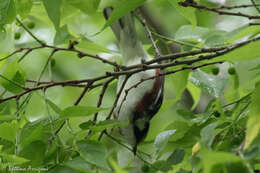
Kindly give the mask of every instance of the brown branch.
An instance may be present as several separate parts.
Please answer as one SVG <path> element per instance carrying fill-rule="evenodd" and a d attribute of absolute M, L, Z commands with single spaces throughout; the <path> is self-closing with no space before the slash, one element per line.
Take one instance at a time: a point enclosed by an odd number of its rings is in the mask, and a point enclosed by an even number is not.
<path fill-rule="evenodd" d="M 188 52 L 175 53 L 166 55 L 162 55 L 160 58 L 151 60 L 149 61 L 143 62 L 143 64 L 140 64 L 128 66 L 124 69 L 126 70 L 129 70 L 137 68 L 142 68 L 144 66 L 152 64 L 158 62 L 168 60 L 175 60 L 179 58 L 187 57 L 188 56 L 192 56 L 204 53 L 208 53 L 215 52 L 223 50 L 227 48 L 227 46 L 222 46 L 224 47 L 208 48 L 203 48 L 198 50 L 186 51 Z"/>
<path fill-rule="evenodd" d="M 146 66 L 160 61 L 169 60 L 176 60 L 176 59 L 185 57 L 190 56 L 198 55 L 198 54 L 214 52 L 213 54 L 201 55 L 200 55 L 198 59 L 211 59 L 230 52 L 234 50 L 250 43 L 256 41 L 260 40 L 260 36 L 257 36 L 257 37 L 244 41 L 227 46 L 218 47 L 214 48 L 203 48 L 198 50 L 194 50 L 186 52 L 181 53 L 177 53 L 161 56 L 160 58 L 145 62 L 142 64 L 140 64 L 129 66 L 126 68 L 123 69 L 128 70 L 139 68 L 146 68 L 146 69 L 150 66 Z M 194 63 L 192 59 L 188 59 L 183 62 L 181 61 L 179 61 L 171 63 L 173 66 L 183 64 L 189 64 L 189 60 L 192 63 Z M 165 64 L 162 64 L 162 66 L 165 66 Z"/>
<path fill-rule="evenodd" d="M 154 79 L 160 76 L 163 76 L 173 74 L 181 71 L 188 70 L 196 70 L 196 69 L 211 65 L 218 64 L 220 64 L 224 62 L 222 61 L 218 61 L 216 62 L 206 63 L 201 65 L 195 66 L 189 66 L 183 67 L 179 69 L 175 70 L 162 73 L 146 78 L 143 79 L 138 82 L 127 89 L 126 90 L 126 94 L 129 93 L 129 91 L 133 89 L 133 88 L 137 88 L 139 85 L 145 81 Z M 125 95 L 125 96 L 126 97 L 128 95 Z"/>
<path fill-rule="evenodd" d="M 21 48 L 19 49 L 18 49 L 13 52 L 7 56 L 6 57 L 0 58 L 0 61 L 2 61 L 9 58 L 10 57 L 11 57 L 16 54 L 21 52 L 25 49 Z"/>
<path fill-rule="evenodd" d="M 90 57 L 100 61 L 104 63 L 109 64 L 117 68 L 117 69 L 121 69 L 123 67 L 121 66 L 115 62 L 113 62 L 101 57 L 98 55 L 93 55 L 79 50 L 75 48 L 70 46 L 67 48 L 61 48 L 49 45 L 45 45 L 45 47 L 53 49 L 56 49 L 58 51 L 68 51 L 77 53 L 78 57 L 81 58 L 86 57 Z"/>
<path fill-rule="evenodd" d="M 67 84 L 62 85 L 65 86 L 69 86 L 83 88 L 87 86 L 84 84 L 73 84 L 69 83 Z M 53 80 L 51 81 L 42 81 L 38 82 L 38 85 L 37 86 L 46 84 L 57 83 L 53 81 Z M 28 79 L 25 81 L 28 83 L 37 83 L 37 81 Z M 102 83 L 98 85 L 93 85 L 89 88 L 92 88 L 90 89 L 95 88 L 99 86 L 104 85 Z"/>
<path fill-rule="evenodd" d="M 65 124 L 66 122 L 67 121 L 63 121 L 59 128 L 58 128 L 52 136 L 48 139 L 48 143 L 51 144 L 52 142 L 61 130 Z"/>
<path fill-rule="evenodd" d="M 179 2 L 179 6 L 180 5 L 184 7 L 191 7 L 202 10 L 210 11 L 216 13 L 218 13 L 220 15 L 228 15 L 235 16 L 244 17 L 250 19 L 260 19 L 260 16 L 249 15 L 244 13 L 238 12 L 232 12 L 220 10 L 219 8 L 212 8 L 201 5 L 199 5 L 196 3 L 183 2 Z"/>
<path fill-rule="evenodd" d="M 76 101 L 75 100 L 74 106 L 77 106 L 80 102 L 88 90 L 89 88 L 92 84 L 93 83 L 89 82 L 84 89 Z M 64 120 L 60 126 L 55 132 L 48 140 L 49 143 L 51 143 L 62 129 L 64 126 L 67 120 Z"/>
<path fill-rule="evenodd" d="M 76 101 L 75 100 L 74 106 L 78 105 L 89 89 L 92 84 L 93 83 L 88 83 L 80 95 Z"/>
<path fill-rule="evenodd" d="M 115 62 L 113 62 L 101 57 L 98 55 L 93 55 L 79 50 L 74 47 L 74 46 L 79 43 L 76 41 L 70 41 L 70 42 L 67 48 L 62 48 L 50 45 L 47 44 L 40 40 L 24 25 L 22 21 L 17 18 L 16 19 L 17 21 L 25 31 L 41 45 L 41 46 L 36 47 L 32 48 L 19 48 L 9 55 L 5 57 L 0 59 L 0 61 L 7 59 L 16 54 L 23 51 L 23 50 L 27 50 L 23 56 L 18 60 L 18 62 L 22 61 L 29 53 L 36 49 L 47 48 L 53 49 L 53 51 L 69 51 L 77 53 L 77 54 L 79 58 L 86 57 L 90 57 L 100 61 L 104 63 L 109 64 L 115 67 L 117 68 L 115 69 L 120 69 L 124 67 L 122 66 L 121 66 Z"/>
<path fill-rule="evenodd" d="M 104 95 L 108 86 L 110 83 L 111 82 L 115 79 L 114 77 L 110 79 L 104 83 L 102 90 L 100 94 L 99 99 L 97 105 L 97 107 L 100 107 L 102 103 Z M 96 121 L 97 119 L 98 114 L 97 112 L 94 116 L 94 119 L 92 120 Z"/>
<path fill-rule="evenodd" d="M 94 82 L 110 77 L 109 73 L 108 75 L 106 75 L 94 78 L 79 80 L 72 80 L 59 82 L 46 84 L 47 85 L 42 85 L 32 88 L 26 88 L 27 90 L 16 95 L 15 95 L 0 99 L 0 103 L 7 101 L 7 100 L 20 98 L 21 96 L 25 95 L 34 91 L 45 89 L 57 86 L 63 86 L 61 87 L 67 86 L 71 86 L 72 84 L 76 84 L 90 82 Z M 99 86 L 102 84 L 97 84 L 97 86 Z"/>
<path fill-rule="evenodd" d="M 22 51 L 26 50 L 25 54 L 21 57 L 19 58 L 18 62 L 22 61 L 28 54 L 34 50 L 39 49 L 48 48 L 52 49 L 56 51 L 68 51 L 76 53 L 79 58 L 88 57 L 89 57 L 93 58 L 102 62 L 113 66 L 117 68 L 118 69 L 125 67 L 120 65 L 115 62 L 113 62 L 101 57 L 98 55 L 93 55 L 79 50 L 73 47 L 63 48 L 58 47 L 45 44 L 45 45 L 35 47 L 31 48 L 20 48 L 16 50 L 9 55 L 0 59 L 0 61 L 7 59 L 18 53 L 22 52 Z"/>
<path fill-rule="evenodd" d="M 102 100 L 103 102 L 104 95 L 107 89 L 109 84 L 115 79 L 113 76 L 112 78 L 106 81 L 103 85 L 102 91 L 101 92 L 99 96 L 99 99 L 97 105 L 98 109 L 102 104 Z M 98 113 L 99 112 L 95 113 L 93 120 L 93 122 L 96 122 L 98 115 Z M 91 134 L 92 133 L 91 129 L 88 133 L 88 135 L 84 138 L 87 140 Z"/>
<path fill-rule="evenodd" d="M 24 95 L 33 91 L 50 88 L 50 87 L 59 86 L 64 86 L 70 84 L 76 84 L 88 82 L 94 82 L 102 80 L 113 76 L 114 77 L 118 77 L 122 75 L 131 75 L 139 72 L 157 68 L 163 68 L 181 65 L 191 65 L 191 64 L 205 60 L 209 60 L 225 54 L 243 46 L 252 42 L 260 40 L 260 36 L 254 38 L 225 47 L 215 48 L 204 49 L 183 53 L 183 55 L 188 56 L 192 54 L 197 53 L 215 50 L 219 49 L 222 51 L 217 51 L 214 53 L 205 55 L 201 55 L 195 58 L 180 61 L 176 61 L 176 59 L 174 62 L 155 65 L 146 65 L 145 63 L 152 63 L 148 61 L 143 64 L 139 64 L 134 66 L 130 66 L 124 69 L 126 69 L 127 70 L 116 72 L 106 72 L 106 74 L 98 77 L 80 80 L 75 80 L 59 82 L 47 84 L 32 88 L 27 88 L 27 90 L 19 94 L 12 96 L 6 98 L 0 99 L 0 103 L 11 99 L 18 98 Z M 178 57 L 181 58 L 180 54 L 176 54 L 176 57 L 173 53 L 173 55 L 153 60 L 154 62 L 161 61 L 163 60 L 161 59 L 169 59 Z M 128 68 L 132 69 L 134 70 L 128 70 Z"/>
<path fill-rule="evenodd" d="M 106 118 L 106 120 L 109 120 L 111 117 L 113 113 L 115 108 L 116 108 L 118 101 L 120 97 L 127 82 L 131 75 L 129 74 L 130 75 L 126 75 L 124 80 L 116 96 L 116 98 L 113 104 L 113 106 L 108 115 Z M 105 130 L 103 131 L 102 131 L 98 139 L 99 140 L 101 140 L 102 137 L 106 130 Z"/>
<path fill-rule="evenodd" d="M 23 50 L 27 50 L 25 54 L 21 57 L 28 55 L 26 54 L 29 54 L 27 52 L 30 52 L 34 50 L 44 48 L 44 46 L 37 46 L 39 47 L 27 48 L 20 48 L 14 51 L 10 54 L 5 57 L 1 58 L 0 61 L 2 61 L 11 57 L 16 54 L 25 51 Z M 20 63 L 20 60 L 19 61 Z"/>
<path fill-rule="evenodd" d="M 229 10 L 239 8 L 244 8 L 253 7 L 258 6 L 256 7 L 260 6 L 260 4 L 254 4 L 256 5 L 250 4 L 243 4 L 245 5 L 241 5 L 227 6 L 223 5 L 219 7 L 215 8 L 218 9 L 225 9 Z"/>
<path fill-rule="evenodd" d="M 251 26 L 256 25 L 260 25 L 260 22 L 251 22 L 247 25 Z"/>

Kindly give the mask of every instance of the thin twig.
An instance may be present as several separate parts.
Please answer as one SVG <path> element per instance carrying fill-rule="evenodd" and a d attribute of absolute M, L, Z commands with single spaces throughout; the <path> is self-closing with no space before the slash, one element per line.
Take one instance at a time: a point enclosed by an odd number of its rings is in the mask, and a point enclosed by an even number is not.
<path fill-rule="evenodd" d="M 27 88 L 27 90 L 16 95 L 11 96 L 4 98 L 0 99 L 0 103 L 4 102 L 8 100 L 18 98 L 22 96 L 32 92 L 34 91 L 50 88 L 56 86 L 70 86 L 72 84 L 76 84 L 89 82 L 96 81 L 106 78 L 107 77 L 103 76 L 101 77 L 89 79 L 77 80 L 75 80 L 65 81 L 53 83 L 50 83 L 45 85 L 41 85 L 33 88 Z M 97 85 L 100 86 L 100 85 L 101 84 Z"/>
<path fill-rule="evenodd" d="M 179 69 L 166 72 L 162 73 L 146 78 L 144 78 L 135 84 L 130 87 L 126 90 L 126 94 L 130 92 L 129 91 L 133 89 L 133 88 L 137 88 L 139 85 L 145 81 L 154 79 L 160 76 L 163 76 L 173 74 L 181 71 L 188 70 L 196 70 L 196 69 L 211 65 L 218 64 L 220 64 L 224 62 L 222 61 L 218 61 L 216 62 L 206 63 L 201 65 L 195 66 L 186 66 Z"/>
<path fill-rule="evenodd" d="M 258 12 L 259 14 L 260 12 L 260 10 L 258 6 L 260 4 L 256 4 L 254 0 L 251 0 L 252 4 Z"/>
<path fill-rule="evenodd" d="M 49 56 L 46 63 L 45 64 L 42 71 L 41 72 L 38 78 L 36 85 L 38 85 L 38 81 L 39 83 L 44 73 L 47 68 L 50 61 L 53 56 L 54 56 L 55 52 L 57 52 L 57 50 L 55 49 L 53 50 L 52 51 Z"/>
<path fill-rule="evenodd" d="M 58 51 L 68 51 L 77 53 L 78 57 L 81 58 L 86 57 L 90 57 L 100 61 L 104 63 L 109 64 L 117 68 L 117 69 L 121 69 L 123 67 L 121 66 L 115 62 L 113 62 L 101 57 L 98 55 L 93 55 L 79 50 L 73 47 L 69 46 L 67 47 L 69 48 L 61 48 L 54 46 L 49 45 L 45 45 L 45 47 L 55 49 Z"/>
<path fill-rule="evenodd" d="M 92 84 L 93 83 L 89 82 L 80 95 L 77 99 L 74 104 L 74 106 L 77 106 L 80 102 L 88 90 L 89 88 Z M 64 120 L 60 126 L 55 132 L 49 139 L 48 142 L 51 143 L 55 138 L 64 126 L 66 122 L 66 120 Z"/>
<path fill-rule="evenodd" d="M 92 83 L 88 83 L 87 85 L 82 92 L 76 101 L 75 100 L 74 106 L 78 105 L 84 96 L 87 92 L 89 88 L 90 85 L 91 87 Z"/>
<path fill-rule="evenodd" d="M 29 53 L 36 49 L 44 48 L 48 48 L 52 49 L 56 51 L 69 51 L 77 53 L 77 54 L 79 58 L 86 57 L 90 57 L 98 60 L 104 63 L 109 64 L 119 69 L 123 67 L 121 66 L 115 62 L 112 62 L 106 59 L 101 57 L 98 55 L 93 55 L 79 50 L 74 47 L 74 46 L 79 43 L 76 41 L 70 41 L 69 46 L 66 48 L 62 48 L 46 44 L 35 36 L 23 23 L 19 18 L 16 18 L 17 21 L 25 31 L 41 45 L 41 46 L 33 48 L 20 48 L 15 51 L 9 55 L 5 57 L 0 59 L 0 61 L 7 59 L 16 54 L 24 50 L 27 50 L 23 56 L 18 60 L 18 62 L 22 61 Z"/>
<path fill-rule="evenodd" d="M 148 36 L 152 43 L 153 49 L 154 47 L 155 55 L 155 59 L 159 58 L 161 55 L 159 48 L 157 46 L 152 34 L 152 32 L 148 26 L 147 22 L 146 21 L 143 17 L 142 15 L 141 17 L 141 13 L 139 13 L 137 14 L 139 18 L 141 23 L 144 27 L 146 31 L 148 34 Z"/>
<path fill-rule="evenodd" d="M 27 90 L 19 94 L 5 98 L 0 99 L 0 103 L 1 103 L 8 100 L 20 97 L 24 95 L 33 91 L 44 89 L 56 86 L 63 86 L 66 84 L 77 84 L 87 82 L 94 82 L 108 78 L 114 76 L 114 77 L 118 77 L 122 75 L 131 75 L 139 72 L 157 68 L 163 68 L 181 65 L 191 65 L 191 64 L 205 60 L 210 60 L 225 54 L 234 50 L 250 43 L 253 42 L 260 40 L 260 36 L 257 36 L 257 37 L 244 41 L 228 46 L 213 48 L 197 50 L 189 52 L 183 53 L 182 55 L 178 54 L 168 55 L 162 58 L 160 58 L 156 60 L 155 59 L 151 61 L 145 62 L 144 64 L 140 64 L 132 66 L 130 66 L 126 68 L 127 70 L 117 72 L 106 72 L 106 74 L 98 77 L 80 80 L 65 81 L 61 82 L 53 83 L 32 88 L 27 88 Z M 182 56 L 188 56 L 194 54 L 198 54 L 202 52 L 208 52 L 212 51 L 215 52 L 212 50 L 221 50 L 211 54 L 201 55 L 195 58 L 179 61 L 174 60 L 176 61 L 170 63 L 166 63 L 154 65 L 149 65 L 151 66 L 146 65 L 145 63 L 154 63 L 152 62 L 162 61 L 162 59 L 169 59 L 178 57 L 179 58 Z M 132 70 L 128 70 L 129 69 L 134 69 Z"/>
<path fill-rule="evenodd" d="M 238 12 L 232 12 L 220 10 L 219 8 L 211 8 L 206 6 L 200 5 L 199 5 L 196 3 L 183 2 L 179 2 L 179 6 L 180 5 L 184 7 L 191 7 L 196 8 L 202 10 L 210 11 L 216 13 L 218 13 L 220 15 L 228 15 L 235 16 L 244 17 L 250 19 L 260 19 L 260 16 L 250 15 L 244 13 Z"/>
<path fill-rule="evenodd" d="M 155 63 L 159 61 L 170 60 L 175 60 L 179 58 L 190 56 L 192 56 L 204 53 L 208 53 L 213 52 L 213 54 L 201 55 L 197 58 L 200 59 L 211 59 L 225 54 L 234 50 L 250 43 L 253 42 L 260 40 L 260 36 L 258 36 L 251 39 L 237 43 L 228 46 L 224 46 L 213 48 L 203 48 L 198 50 L 194 50 L 186 52 L 181 53 L 177 53 L 166 55 L 161 56 L 159 59 L 154 59 L 150 61 L 144 62 L 145 63 L 129 66 L 128 67 L 124 69 L 127 70 L 138 68 L 143 68 L 147 69 L 148 66 L 145 65 L 147 65 Z M 188 64 L 189 60 L 191 62 L 195 59 L 188 59 L 183 62 L 179 61 L 177 64 L 181 63 L 182 64 Z M 162 66 L 165 66 L 165 64 L 162 64 Z"/>
<path fill-rule="evenodd" d="M 116 98 L 113 104 L 113 106 L 108 115 L 106 118 L 106 120 L 109 120 L 111 117 L 113 113 L 115 108 L 116 108 L 118 101 L 122 93 L 127 82 L 131 75 L 126 75 L 124 80 L 116 96 Z M 102 140 L 101 139 L 103 135 L 106 130 L 102 131 L 100 135 L 98 140 Z"/>
<path fill-rule="evenodd" d="M 222 106 L 222 108 L 225 108 L 234 104 L 240 103 L 241 101 L 251 96 L 253 94 L 251 93 L 248 94 L 241 98 L 235 101 Z"/>
<path fill-rule="evenodd" d="M 256 25 L 260 25 L 260 23 L 258 22 L 251 22 L 247 25 L 251 26 Z"/>
<path fill-rule="evenodd" d="M 103 85 L 102 91 L 100 92 L 99 99 L 97 105 L 98 109 L 102 104 L 102 103 L 104 96 L 109 84 L 115 79 L 113 76 L 112 78 L 106 81 Z M 99 112 L 95 113 L 93 120 L 93 122 L 96 122 L 98 115 L 98 113 Z M 88 135 L 84 138 L 87 140 L 90 136 L 92 132 L 93 131 L 89 130 Z"/>
<path fill-rule="evenodd" d="M 256 7 L 260 6 L 260 4 L 254 4 L 256 5 L 250 4 L 243 4 L 245 5 L 241 5 L 227 6 L 223 5 L 219 7 L 215 8 L 218 9 L 225 9 L 229 10 L 239 8 L 244 8 L 253 7 L 258 6 Z"/>
<path fill-rule="evenodd" d="M 63 87 L 68 86 L 81 88 L 85 88 L 86 86 L 86 84 L 80 84 L 66 83 L 66 82 L 65 80 L 63 85 L 62 85 Z M 56 83 L 56 82 L 52 80 L 50 81 L 42 81 L 38 82 L 38 87 L 39 86 L 41 85 L 52 84 Z M 90 89 L 93 89 L 104 85 L 105 82 L 99 82 L 101 83 L 94 84 L 90 86 Z M 29 83 L 37 83 L 37 82 L 38 81 L 34 80 L 27 79 L 26 82 Z"/>
<path fill-rule="evenodd" d="M 195 45 L 184 41 L 176 40 L 172 38 L 162 35 L 153 31 L 152 32 L 151 30 L 152 34 L 165 40 L 166 40 L 182 45 L 187 46 L 198 49 L 201 49 L 201 47 Z"/>
<path fill-rule="evenodd" d="M 23 23 L 24 22 L 22 22 L 17 18 L 16 17 L 17 22 L 21 25 L 21 27 L 25 29 L 28 34 L 36 41 L 43 46 L 45 45 L 45 43 L 37 38 Z"/>
<path fill-rule="evenodd" d="M 105 131 L 104 134 L 109 138 L 118 144 L 122 146 L 128 150 L 132 152 L 133 152 L 133 149 L 124 144 L 109 134 Z M 136 152 L 136 156 L 145 163 L 150 166 L 155 168 L 156 169 L 153 165 L 144 159 L 137 153 Z M 145 154 L 147 155 L 146 152 Z"/>
<path fill-rule="evenodd" d="M 0 57 L 0 61 L 2 61 L 9 58 L 10 57 L 11 57 L 16 54 L 21 52 L 25 49 L 21 48 L 19 49 L 18 49 L 13 52 L 5 57 L 1 58 Z"/>

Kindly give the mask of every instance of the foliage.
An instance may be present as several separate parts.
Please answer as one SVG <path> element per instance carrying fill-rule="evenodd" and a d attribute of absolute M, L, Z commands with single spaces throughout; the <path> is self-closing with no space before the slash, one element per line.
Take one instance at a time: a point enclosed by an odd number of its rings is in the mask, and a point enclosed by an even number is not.
<path fill-rule="evenodd" d="M 8 172 L 87 173 L 97 172 L 102 173 L 114 172 L 119 173 L 133 172 L 206 173 L 252 173 L 260 169 L 260 107 L 260 96 L 259 73 L 260 69 L 259 36 L 260 29 L 257 22 L 260 18 L 258 6 L 251 5 L 260 1 L 229 0 L 222 6 L 218 3 L 207 0 L 150 0 L 0 0 L 0 168 L 1 172 Z M 164 53 L 159 57 L 171 61 L 158 65 L 166 68 L 165 94 L 163 104 L 160 110 L 151 121 L 148 135 L 140 145 L 136 157 L 119 135 L 117 128 L 129 124 L 112 118 L 112 113 L 118 98 L 116 94 L 116 83 L 120 73 L 133 74 L 136 69 L 142 71 L 152 67 L 158 59 L 140 66 L 129 69 L 121 64 L 122 59 L 109 25 L 128 13 L 138 8 L 148 24 L 136 19 L 137 30 L 144 47 L 153 57 L 157 45 Z M 101 11 L 108 6 L 113 6 L 114 10 L 109 20 L 105 21 Z M 172 52 L 174 45 L 180 53 Z M 154 46 L 151 34 L 156 41 Z"/>

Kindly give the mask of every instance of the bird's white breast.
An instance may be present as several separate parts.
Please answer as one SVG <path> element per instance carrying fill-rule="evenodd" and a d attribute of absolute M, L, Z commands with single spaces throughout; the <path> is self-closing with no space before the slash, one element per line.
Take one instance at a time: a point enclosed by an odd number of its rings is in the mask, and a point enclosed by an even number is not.
<path fill-rule="evenodd" d="M 114 113 L 118 118 L 121 121 L 128 121 L 130 122 L 129 126 L 123 127 L 119 129 L 121 129 L 121 133 L 123 133 L 123 136 L 127 137 L 127 142 L 133 145 L 135 144 L 135 137 L 133 133 L 133 128 L 131 122 L 133 120 L 134 112 L 139 101 L 140 102 L 141 101 L 145 94 L 150 92 L 153 88 L 154 82 L 154 80 L 147 80 L 143 82 L 135 88 L 132 88 L 127 94 L 127 96 L 125 91 L 135 85 L 143 79 L 149 78 L 150 77 L 155 76 L 155 70 L 149 70 L 141 72 L 140 72 L 133 75 L 128 79 L 121 94 L 119 98 L 118 103 L 114 111 Z M 125 81 L 125 76 L 120 76 L 118 81 L 117 92 L 119 92 L 119 91 L 122 86 L 124 79 Z M 134 60 L 131 62 L 128 63 L 131 64 L 137 64 L 136 61 L 140 62 L 140 58 L 139 60 Z"/>

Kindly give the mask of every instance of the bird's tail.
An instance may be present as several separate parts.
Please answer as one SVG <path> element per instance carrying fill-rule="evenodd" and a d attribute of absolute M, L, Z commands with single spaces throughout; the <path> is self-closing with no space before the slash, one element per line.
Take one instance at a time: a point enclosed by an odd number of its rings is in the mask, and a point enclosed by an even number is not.
<path fill-rule="evenodd" d="M 110 25 L 120 45 L 134 47 L 137 43 L 138 40 L 137 37 L 134 20 L 134 16 L 133 12 L 130 12 L 123 17 L 119 19 Z M 113 11 L 113 9 L 112 7 L 108 7 L 104 9 L 103 14 L 104 12 L 104 17 L 108 20 Z"/>

